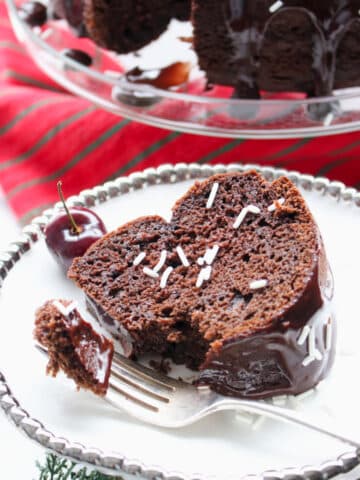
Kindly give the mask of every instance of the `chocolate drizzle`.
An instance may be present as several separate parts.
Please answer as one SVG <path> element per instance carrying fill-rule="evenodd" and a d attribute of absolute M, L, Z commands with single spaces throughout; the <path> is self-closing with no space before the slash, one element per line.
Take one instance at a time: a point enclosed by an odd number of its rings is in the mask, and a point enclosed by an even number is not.
<path fill-rule="evenodd" d="M 246 84 L 249 96 L 255 97 L 259 96 L 258 77 L 260 62 L 261 52 L 267 32 L 276 18 L 288 14 L 289 18 L 297 16 L 302 21 L 311 24 L 312 36 L 312 66 L 314 91 L 305 93 L 316 96 L 330 95 L 334 87 L 336 68 L 337 51 L 340 43 L 353 22 L 359 19 L 360 0 L 283 0 L 278 2 L 274 0 L 262 2 L 265 6 L 259 6 L 259 2 L 240 0 L 228 0 L 224 4 L 226 9 L 225 14 L 235 50 L 235 61 L 239 63 L 239 84 Z"/>

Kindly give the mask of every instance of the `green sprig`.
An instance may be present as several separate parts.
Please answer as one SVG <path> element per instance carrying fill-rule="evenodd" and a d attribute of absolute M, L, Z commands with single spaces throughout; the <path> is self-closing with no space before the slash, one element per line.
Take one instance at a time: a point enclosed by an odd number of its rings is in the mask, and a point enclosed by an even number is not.
<path fill-rule="evenodd" d="M 44 465 L 37 462 L 37 467 L 40 472 L 39 480 L 119 480 L 119 477 L 108 476 L 96 471 L 89 472 L 85 467 L 81 467 L 74 462 L 69 461 L 53 454 L 48 454 Z"/>

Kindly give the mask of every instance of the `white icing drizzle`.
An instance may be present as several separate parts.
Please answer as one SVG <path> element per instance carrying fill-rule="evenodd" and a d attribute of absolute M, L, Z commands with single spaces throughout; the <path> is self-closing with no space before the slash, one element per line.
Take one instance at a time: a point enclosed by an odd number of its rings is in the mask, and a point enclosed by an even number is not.
<path fill-rule="evenodd" d="M 207 267 L 201 269 L 198 276 L 196 284 L 196 287 L 199 288 L 201 287 L 204 281 L 208 281 L 209 280 L 211 276 L 211 272 L 212 268 L 211 266 L 207 266 Z"/>
<path fill-rule="evenodd" d="M 219 184 L 220 183 L 216 182 L 212 185 L 212 189 L 209 196 L 207 201 L 206 208 L 209 209 L 213 206 L 214 201 L 216 197 L 219 186 Z"/>
<path fill-rule="evenodd" d="M 332 320 L 330 316 L 326 325 L 325 347 L 325 349 L 326 352 L 330 351 L 332 342 L 332 329 L 333 331 L 332 324 Z"/>
<path fill-rule="evenodd" d="M 190 265 L 190 264 L 181 246 L 177 246 L 176 249 L 176 251 L 183 266 L 185 267 L 189 267 Z"/>
<path fill-rule="evenodd" d="M 304 344 L 308 337 L 311 329 L 308 325 L 305 325 L 302 330 L 300 335 L 297 341 L 297 344 L 301 346 L 302 345 Z"/>
<path fill-rule="evenodd" d="M 159 274 L 153 270 L 147 267 L 144 267 L 143 270 L 144 273 L 148 276 L 155 279 L 159 277 Z"/>
<path fill-rule="evenodd" d="M 200 266 L 203 266 L 205 263 L 205 261 L 203 257 L 199 257 L 197 260 L 197 264 Z"/>
<path fill-rule="evenodd" d="M 278 10 L 283 6 L 283 1 L 281 0 L 277 0 L 276 2 L 272 4 L 269 8 L 269 12 L 271 13 L 275 13 Z"/>
<path fill-rule="evenodd" d="M 169 277 L 173 270 L 173 267 L 169 266 L 170 267 L 167 267 L 163 274 L 161 278 L 160 284 L 160 288 L 165 288 Z"/>
<path fill-rule="evenodd" d="M 261 211 L 260 210 L 257 206 L 251 205 L 248 206 L 243 208 L 235 221 L 233 225 L 233 228 L 238 229 L 244 220 L 247 214 L 249 213 L 256 214 L 260 214 Z"/>
<path fill-rule="evenodd" d="M 137 257 L 134 259 L 133 264 L 134 266 L 138 266 L 145 258 L 146 257 L 146 253 L 144 252 L 140 252 L 142 253 L 139 253 Z"/>
<path fill-rule="evenodd" d="M 267 287 L 268 285 L 268 281 L 265 279 L 259 279 L 261 280 L 252 281 L 249 285 L 250 289 L 255 290 Z"/>
<path fill-rule="evenodd" d="M 55 299 L 52 303 L 57 309 L 60 313 L 66 317 L 68 317 L 77 307 L 77 303 L 74 301 L 73 301 L 67 306 L 63 305 L 60 301 L 56 300 Z"/>
<path fill-rule="evenodd" d="M 283 198 L 281 198 L 273 202 L 273 204 L 268 207 L 268 211 L 270 212 L 274 212 L 276 209 L 276 204 L 283 205 L 285 203 L 285 199 Z"/>
<path fill-rule="evenodd" d="M 160 257 L 159 261 L 153 269 L 153 271 L 157 273 L 158 272 L 162 269 L 166 261 L 167 253 L 167 251 L 165 250 L 163 250 L 160 255 Z"/>

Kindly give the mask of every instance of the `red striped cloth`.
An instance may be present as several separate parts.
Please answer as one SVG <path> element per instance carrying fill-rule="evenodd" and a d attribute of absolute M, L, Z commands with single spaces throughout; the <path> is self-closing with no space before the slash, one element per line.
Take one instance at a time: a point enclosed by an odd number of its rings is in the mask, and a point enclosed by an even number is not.
<path fill-rule="evenodd" d="M 67 196 L 84 189 L 133 171 L 170 162 L 229 163 L 238 161 L 278 166 L 317 175 L 324 175 L 360 188 L 360 132 L 313 139 L 295 139 L 259 141 L 253 140 L 212 138 L 179 133 L 140 124 L 108 113 L 65 91 L 39 70 L 27 55 L 23 47 L 16 39 L 9 22 L 4 3 L 0 0 L 0 183 L 12 208 L 23 223 L 57 200 L 56 181 L 62 178 Z"/>

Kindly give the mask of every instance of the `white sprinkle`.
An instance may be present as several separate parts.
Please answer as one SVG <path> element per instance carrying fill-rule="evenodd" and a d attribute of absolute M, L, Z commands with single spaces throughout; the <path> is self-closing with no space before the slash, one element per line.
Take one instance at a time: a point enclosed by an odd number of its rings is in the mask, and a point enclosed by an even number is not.
<path fill-rule="evenodd" d="M 208 281 L 210 279 L 211 275 L 212 267 L 210 266 L 208 266 L 203 269 L 204 275 L 203 273 L 204 279 L 204 280 Z"/>
<path fill-rule="evenodd" d="M 273 202 L 273 204 L 268 207 L 268 211 L 270 212 L 274 212 L 276 209 L 276 204 L 278 203 L 279 205 L 283 205 L 285 203 L 285 199 L 283 198 L 281 198 Z"/>
<path fill-rule="evenodd" d="M 248 213 L 259 214 L 260 214 L 260 209 L 257 207 L 253 205 L 249 205 L 249 206 L 243 208 L 240 213 L 233 225 L 233 228 L 237 229 L 238 228 L 239 228 Z"/>
<path fill-rule="evenodd" d="M 314 361 L 315 361 L 315 357 L 314 357 L 310 355 L 308 356 L 303 360 L 302 365 L 305 367 L 309 365 Z"/>
<path fill-rule="evenodd" d="M 156 278 L 155 279 L 159 277 L 159 274 L 153 270 L 147 267 L 144 267 L 143 272 L 147 275 L 152 278 Z"/>
<path fill-rule="evenodd" d="M 254 415 L 243 411 L 241 410 L 240 410 L 236 412 L 236 419 L 249 426 L 252 426 L 254 422 Z"/>
<path fill-rule="evenodd" d="M 209 386 L 207 385 L 198 385 L 197 388 L 198 390 L 203 391 L 209 391 L 211 390 Z"/>
<path fill-rule="evenodd" d="M 49 28 L 45 30 L 40 33 L 40 37 L 44 40 L 46 40 L 50 37 L 52 36 L 53 32 L 54 32 L 52 28 Z"/>
<path fill-rule="evenodd" d="M 312 357 L 314 357 L 316 359 L 317 354 L 315 353 L 317 352 L 316 345 L 316 332 L 314 326 L 310 328 L 311 329 L 308 340 L 309 355 Z"/>
<path fill-rule="evenodd" d="M 118 78 L 122 76 L 121 72 L 112 70 L 105 70 L 103 73 L 107 76 L 113 77 L 114 78 Z"/>
<path fill-rule="evenodd" d="M 332 122 L 334 119 L 334 114 L 330 112 L 330 113 L 327 114 L 323 122 L 323 125 L 326 126 L 330 126 Z"/>
<path fill-rule="evenodd" d="M 76 309 L 77 305 L 77 303 L 73 301 L 68 306 L 64 306 L 60 301 L 56 300 L 52 302 L 55 307 L 57 308 L 60 313 L 66 317 L 67 317 Z"/>
<path fill-rule="evenodd" d="M 275 12 L 283 6 L 283 1 L 281 0 L 277 0 L 274 4 L 270 6 L 269 11 L 270 13 L 274 13 Z"/>
<path fill-rule="evenodd" d="M 260 279 L 262 280 L 258 280 L 250 282 L 249 287 L 254 290 L 263 288 L 267 286 L 268 285 L 268 281 L 264 279 Z"/>
<path fill-rule="evenodd" d="M 330 317 L 326 326 L 326 333 L 325 344 L 325 348 L 326 352 L 330 351 L 332 342 L 332 326 L 331 319 Z"/>
<path fill-rule="evenodd" d="M 206 208 L 209 209 L 212 207 L 219 187 L 219 183 L 215 182 L 212 187 L 212 189 L 209 196 L 207 201 Z"/>
<path fill-rule="evenodd" d="M 272 398 L 272 401 L 274 405 L 282 406 L 286 405 L 288 399 L 287 395 L 280 395 Z"/>
<path fill-rule="evenodd" d="M 205 262 L 204 257 L 200 257 L 197 259 L 197 263 L 199 266 L 203 266 Z"/>
<path fill-rule="evenodd" d="M 315 359 L 319 361 L 321 361 L 323 357 L 322 353 L 317 349 L 315 349 L 314 354 Z"/>
<path fill-rule="evenodd" d="M 133 264 L 134 266 L 138 266 L 145 258 L 146 257 L 146 253 L 144 252 L 142 252 L 134 259 Z"/>
<path fill-rule="evenodd" d="M 260 429 L 264 423 L 266 419 L 267 418 L 263 415 L 258 415 L 258 416 L 253 422 L 251 426 L 254 431 L 256 431 Z"/>
<path fill-rule="evenodd" d="M 200 288 L 202 285 L 204 281 L 208 281 L 210 279 L 211 273 L 211 266 L 208 266 L 200 270 L 197 280 L 196 285 L 197 288 Z"/>
<path fill-rule="evenodd" d="M 181 261 L 183 266 L 185 267 L 189 267 L 190 265 L 190 264 L 181 246 L 177 246 L 179 247 L 176 247 L 176 250 L 180 260 Z"/>
<path fill-rule="evenodd" d="M 214 245 L 211 249 L 207 249 L 205 254 L 203 258 L 207 264 L 207 265 L 211 265 L 215 259 L 217 254 L 219 250 L 219 246 L 218 245 Z"/>
<path fill-rule="evenodd" d="M 162 289 L 166 287 L 167 281 L 170 275 L 173 270 L 173 267 L 169 266 L 171 267 L 167 267 L 163 274 L 161 278 L 160 284 L 160 288 L 162 288 Z"/>
<path fill-rule="evenodd" d="M 297 341 L 298 346 L 299 345 L 303 345 L 305 342 L 311 330 L 311 328 L 307 325 L 305 325 Z"/>
<path fill-rule="evenodd" d="M 157 273 L 158 272 L 161 270 L 165 263 L 166 262 L 167 252 L 166 250 L 163 250 L 160 255 L 160 257 L 159 261 L 156 266 L 155 266 L 153 270 Z"/>

